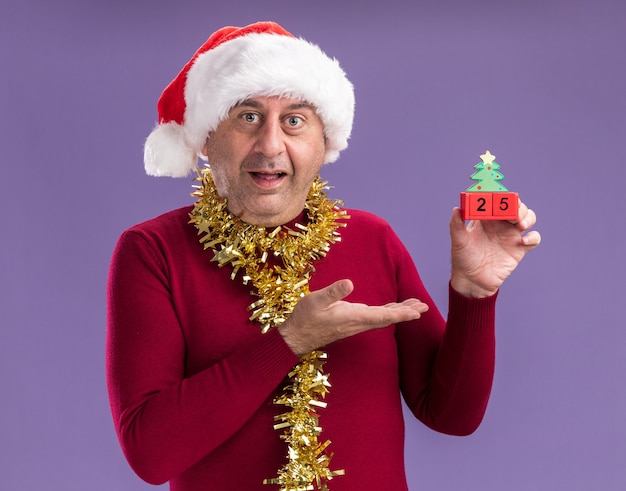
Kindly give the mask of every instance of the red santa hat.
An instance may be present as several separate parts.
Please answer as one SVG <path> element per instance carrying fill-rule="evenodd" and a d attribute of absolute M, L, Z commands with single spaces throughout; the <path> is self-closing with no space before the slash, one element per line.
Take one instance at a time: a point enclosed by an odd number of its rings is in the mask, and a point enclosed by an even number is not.
<path fill-rule="evenodd" d="M 254 96 L 282 96 L 302 99 L 314 105 L 323 123 L 326 140 L 325 162 L 334 162 L 345 147 L 351 132 L 354 112 L 354 89 L 336 59 L 330 58 L 317 46 L 293 35 L 274 22 L 260 22 L 243 27 L 224 27 L 211 35 L 163 92 L 158 103 L 158 123 L 145 142 L 144 161 L 147 174 L 157 176 L 184 177 L 195 168 L 209 132 L 215 130 L 237 103 Z"/>

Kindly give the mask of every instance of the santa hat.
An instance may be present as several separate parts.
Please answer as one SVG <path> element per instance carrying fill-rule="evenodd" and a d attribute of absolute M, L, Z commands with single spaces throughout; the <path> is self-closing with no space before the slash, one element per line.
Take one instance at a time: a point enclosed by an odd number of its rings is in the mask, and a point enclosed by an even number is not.
<path fill-rule="evenodd" d="M 209 133 L 217 128 L 236 104 L 253 96 L 282 96 L 302 99 L 314 105 L 323 124 L 326 141 L 325 162 L 334 162 L 345 147 L 351 132 L 354 112 L 354 94 L 352 85 L 336 60 L 330 58 L 317 46 L 293 35 L 274 22 L 259 22 L 242 28 L 224 27 L 211 35 L 163 92 L 158 103 L 159 123 L 146 140 L 144 151 L 145 172 L 155 176 L 184 177 L 195 168 Z"/>

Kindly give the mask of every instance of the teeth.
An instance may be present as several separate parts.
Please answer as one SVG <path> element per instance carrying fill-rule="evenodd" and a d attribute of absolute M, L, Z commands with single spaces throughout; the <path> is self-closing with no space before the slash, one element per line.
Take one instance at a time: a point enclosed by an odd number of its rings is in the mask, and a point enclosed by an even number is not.
<path fill-rule="evenodd" d="M 271 173 L 254 172 L 252 173 L 261 177 L 279 177 L 285 175 L 283 172 Z"/>

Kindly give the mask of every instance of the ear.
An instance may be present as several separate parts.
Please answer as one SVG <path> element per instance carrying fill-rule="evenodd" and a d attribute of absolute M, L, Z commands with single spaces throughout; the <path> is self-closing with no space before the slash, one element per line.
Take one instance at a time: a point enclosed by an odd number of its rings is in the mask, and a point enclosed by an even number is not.
<path fill-rule="evenodd" d="M 205 161 L 206 159 L 207 161 L 208 153 L 208 146 L 210 138 L 212 137 L 214 132 L 212 131 L 210 132 L 209 132 L 201 151 L 201 155 Z"/>

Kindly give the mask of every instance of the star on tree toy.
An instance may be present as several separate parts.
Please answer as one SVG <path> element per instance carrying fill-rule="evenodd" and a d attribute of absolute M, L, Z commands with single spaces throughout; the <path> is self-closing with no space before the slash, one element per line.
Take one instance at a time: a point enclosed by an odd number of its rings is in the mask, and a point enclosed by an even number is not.
<path fill-rule="evenodd" d="M 500 182 L 505 177 L 499 172 L 500 166 L 495 160 L 495 156 L 487 150 L 481 157 L 481 162 L 475 165 L 476 172 L 470 178 L 476 182 L 465 191 L 460 194 L 461 212 L 464 220 L 516 220 L 518 216 L 518 193 L 511 192 Z"/>

